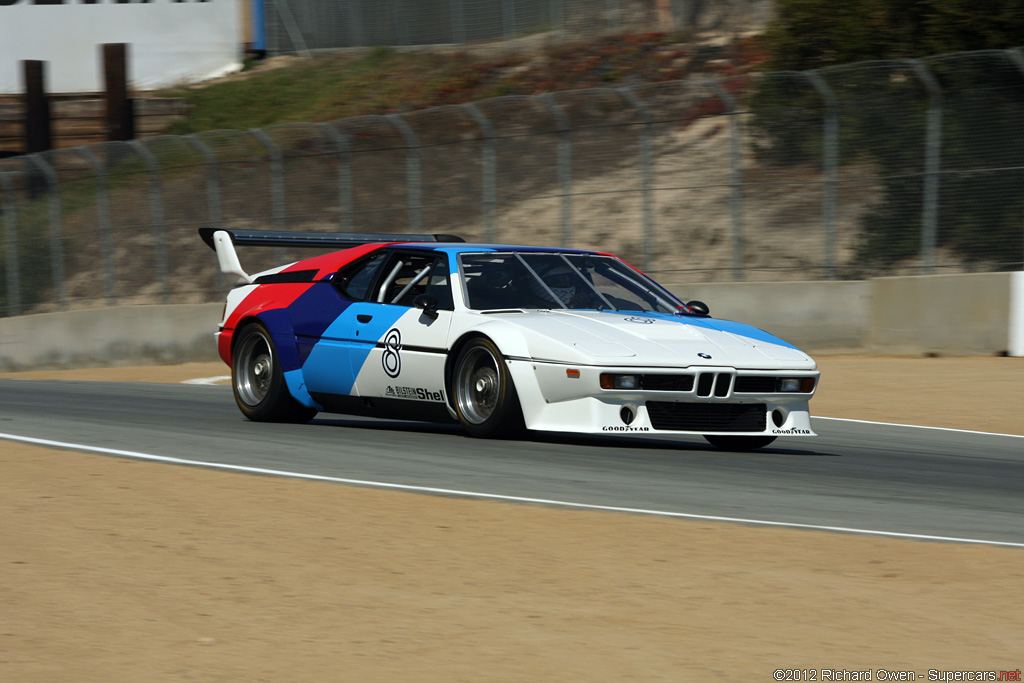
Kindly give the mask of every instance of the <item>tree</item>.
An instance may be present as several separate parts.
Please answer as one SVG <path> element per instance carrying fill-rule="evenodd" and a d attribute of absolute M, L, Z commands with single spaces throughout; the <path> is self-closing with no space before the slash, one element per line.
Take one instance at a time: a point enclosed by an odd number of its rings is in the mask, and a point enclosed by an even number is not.
<path fill-rule="evenodd" d="M 839 3 L 828 0 L 777 0 L 775 17 L 766 31 L 766 41 L 774 57 L 766 67 L 770 70 L 804 70 L 868 60 L 912 58 L 944 53 L 1016 47 L 1024 44 L 1024 5 L 1018 0 L 845 0 Z"/>
<path fill-rule="evenodd" d="M 840 128 L 839 158 L 845 162 L 871 160 L 883 184 L 881 201 L 863 217 L 859 261 L 881 265 L 914 256 L 919 250 L 925 126 L 928 99 L 921 81 L 906 61 L 881 64 L 875 60 L 904 60 L 948 53 L 1003 50 L 1024 45 L 1024 4 L 1019 0 L 847 0 L 841 4 L 825 0 L 777 0 L 776 15 L 764 37 L 772 56 L 765 68 L 770 71 L 818 71 L 833 85 L 838 85 Z M 976 52 L 927 62 L 942 90 L 941 190 L 937 243 L 958 253 L 965 260 L 982 261 L 993 267 L 1018 267 L 1023 253 L 1021 188 L 1024 184 L 1024 173 L 1019 169 L 1024 150 L 1018 131 L 1024 126 L 1024 76 L 1002 52 Z M 807 88 L 795 95 L 782 78 L 765 78 L 750 100 L 760 155 L 776 164 L 808 163 L 822 157 L 822 135 L 807 132 L 806 112 L 809 108 L 824 117 L 824 103 L 815 91 Z M 1004 167 L 999 173 L 975 172 L 985 167 Z"/>

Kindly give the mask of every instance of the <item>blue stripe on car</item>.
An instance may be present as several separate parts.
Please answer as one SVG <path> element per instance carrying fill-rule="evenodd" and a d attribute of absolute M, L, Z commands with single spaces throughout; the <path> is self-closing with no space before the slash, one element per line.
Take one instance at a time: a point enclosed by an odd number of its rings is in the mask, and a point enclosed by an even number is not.
<path fill-rule="evenodd" d="M 798 350 L 797 347 L 769 333 L 749 325 L 732 321 L 691 316 L 678 316 L 647 311 L 617 311 L 640 317 L 645 317 L 719 331 L 726 332 L 758 341 Z"/>
<path fill-rule="evenodd" d="M 315 409 L 322 412 L 324 408 L 314 401 L 307 390 L 305 386 L 304 376 L 302 370 L 293 370 L 284 373 L 284 377 L 289 393 L 301 404 Z"/>
<path fill-rule="evenodd" d="M 405 307 L 373 303 L 373 318 L 370 322 L 357 324 L 360 334 L 358 342 L 353 333 L 355 326 L 352 313 L 340 316 L 325 330 L 321 341 L 312 347 L 303 365 L 303 373 L 310 377 L 327 378 L 332 393 L 350 395 L 355 382 L 371 351 L 403 314 L 411 310 Z M 356 306 L 357 310 L 362 310 L 362 306 Z"/>

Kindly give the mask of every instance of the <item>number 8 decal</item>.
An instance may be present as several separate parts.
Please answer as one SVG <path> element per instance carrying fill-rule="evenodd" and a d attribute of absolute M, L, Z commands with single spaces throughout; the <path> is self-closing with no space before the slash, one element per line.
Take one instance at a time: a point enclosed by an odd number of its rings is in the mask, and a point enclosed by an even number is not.
<path fill-rule="evenodd" d="M 399 353 L 401 349 L 401 335 L 399 329 L 392 329 L 385 335 L 384 342 L 384 352 L 382 358 L 382 365 L 385 372 L 390 378 L 397 378 L 401 371 L 401 359 Z"/>

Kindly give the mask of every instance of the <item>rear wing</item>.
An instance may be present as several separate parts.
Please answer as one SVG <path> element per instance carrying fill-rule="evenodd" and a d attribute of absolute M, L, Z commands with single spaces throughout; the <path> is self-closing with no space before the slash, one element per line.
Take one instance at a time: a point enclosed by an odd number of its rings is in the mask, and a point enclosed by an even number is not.
<path fill-rule="evenodd" d="M 309 233 L 224 229 L 204 227 L 199 229 L 199 233 L 204 242 L 216 251 L 222 272 L 239 276 L 250 285 L 254 279 L 242 269 L 234 245 L 255 246 L 326 247 L 334 247 L 341 249 L 378 242 L 389 243 L 422 242 L 465 242 L 461 237 L 442 234 L 392 234 L 370 233 Z"/>

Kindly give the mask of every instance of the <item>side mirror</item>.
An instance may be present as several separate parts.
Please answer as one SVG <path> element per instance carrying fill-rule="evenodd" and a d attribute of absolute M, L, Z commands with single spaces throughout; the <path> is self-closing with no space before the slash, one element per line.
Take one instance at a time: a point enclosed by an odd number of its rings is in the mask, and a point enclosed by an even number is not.
<path fill-rule="evenodd" d="M 686 304 L 692 311 L 696 315 L 705 316 L 709 316 L 710 314 L 709 306 L 704 302 L 697 300 L 686 302 Z"/>
<path fill-rule="evenodd" d="M 414 307 L 421 310 L 423 314 L 432 319 L 437 319 L 438 315 L 437 311 L 438 305 L 438 301 L 436 297 L 428 294 L 420 294 L 413 301 Z"/>

